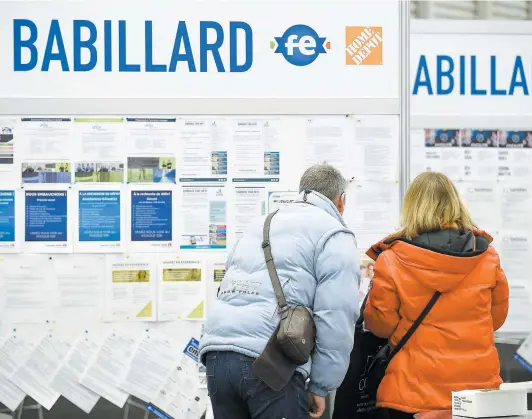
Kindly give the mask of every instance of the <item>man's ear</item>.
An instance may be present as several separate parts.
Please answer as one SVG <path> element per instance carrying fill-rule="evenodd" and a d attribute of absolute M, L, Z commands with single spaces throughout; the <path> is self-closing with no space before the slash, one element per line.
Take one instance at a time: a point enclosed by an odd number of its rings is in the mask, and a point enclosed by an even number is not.
<path fill-rule="evenodd" d="M 338 199 L 335 205 L 337 208 L 339 212 L 342 216 L 345 209 L 345 193 L 343 193 Z"/>

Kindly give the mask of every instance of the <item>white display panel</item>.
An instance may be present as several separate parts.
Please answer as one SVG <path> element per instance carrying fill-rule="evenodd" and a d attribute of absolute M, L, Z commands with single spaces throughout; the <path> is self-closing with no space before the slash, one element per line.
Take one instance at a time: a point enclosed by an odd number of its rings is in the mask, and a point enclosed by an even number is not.
<path fill-rule="evenodd" d="M 224 274 L 227 253 L 245 231 L 252 219 L 293 200 L 301 175 L 309 164 L 325 160 L 340 167 L 348 178 L 363 184 L 374 182 L 393 196 L 385 201 L 393 219 L 397 217 L 398 179 L 402 80 L 399 60 L 407 54 L 407 37 L 400 33 L 401 1 L 316 2 L 301 21 L 300 2 L 283 3 L 283 14 L 274 2 L 260 4 L 187 2 L 164 2 L 157 7 L 131 8 L 128 2 L 52 2 L 0 3 L 0 49 L 10 51 L 8 60 L 0 62 L 0 129 L 7 146 L 0 150 L 0 191 L 13 191 L 20 196 L 11 212 L 10 194 L 4 199 L 7 209 L 0 218 L 17 225 L 0 227 L 0 276 L 2 295 L 0 326 L 4 337 L 15 328 L 26 333 L 28 345 L 39 348 L 40 359 L 54 357 L 55 371 L 37 376 L 40 383 L 63 395 L 88 414 L 100 396 L 122 407 L 133 388 L 122 391 L 122 378 L 137 374 L 127 362 L 139 348 L 147 327 L 176 340 L 181 348 L 200 339 L 200 328 Z M 52 242 L 51 224 L 65 243 L 62 255 L 52 253 L 56 243 L 38 243 L 39 255 L 27 255 L 31 245 L 25 239 L 25 191 L 66 191 L 68 197 L 31 213 L 44 216 L 29 233 Z M 194 363 L 186 376 L 171 376 L 184 385 L 166 401 L 189 400 L 189 412 L 203 408 L 205 378 Z M 175 72 L 155 72 L 156 65 L 171 67 L 174 44 L 184 26 L 186 21 L 195 71 L 185 62 L 178 62 Z M 306 54 L 281 54 L 291 35 L 312 37 L 317 44 L 310 61 Z M 36 67 L 22 72 L 14 60 L 31 61 L 31 50 L 17 43 L 18 28 L 23 39 L 33 31 L 32 21 L 38 31 Z M 94 69 L 80 72 L 79 67 L 91 67 L 92 50 L 74 43 L 74 32 L 79 31 L 83 40 L 93 32 L 80 19 L 93 23 L 98 36 L 94 46 L 99 58 Z M 353 229 L 361 225 L 355 202 L 364 198 L 350 189 L 346 218 Z M 226 39 L 220 49 L 221 70 L 216 56 L 200 43 L 201 30 L 209 42 L 216 41 L 220 26 Z M 60 59 L 45 63 L 47 38 L 60 55 L 59 27 L 70 71 Z M 41 337 L 52 330 L 65 344 L 60 363 L 57 354 Z M 317 119 L 326 130 L 342 127 L 334 133 L 310 133 L 306 128 L 309 119 Z M 361 121 L 369 121 L 369 128 L 386 127 L 381 133 L 356 130 Z M 378 238 L 361 231 L 356 235 L 361 246 Z M 375 230 L 388 235 L 391 223 L 381 218 Z M 199 245 L 191 236 L 207 236 L 215 247 Z M 339 141 L 344 152 L 321 153 Z M 253 45 L 246 45 L 248 24 L 253 32 Z M 213 193 L 182 194 L 201 187 Z M 53 214 L 67 200 L 67 213 Z M 15 298 L 7 305 L 7 297 L 20 296 L 21 291 L 31 298 Z M 6 254 L 12 243 L 21 255 Z M 250 50 L 254 51 L 251 66 L 245 70 Z M 11 404 L 23 393 L 12 391 Z M 317 145 L 311 154 L 305 149 L 309 143 Z M 151 199 L 161 197 L 163 210 Z M 49 408 L 53 397 L 41 398 Z M 107 40 L 113 53 L 106 54 Z M 80 192 L 98 192 L 94 197 Z M 133 192 L 143 192 L 136 201 Z"/>
<path fill-rule="evenodd" d="M 529 242 L 532 226 L 529 221 L 532 205 L 530 194 L 532 186 L 532 67 L 532 22 L 524 22 L 509 26 L 500 22 L 449 22 L 413 21 L 412 25 L 411 50 L 411 130 L 407 167 L 410 180 L 425 170 L 442 171 L 454 181 L 476 224 L 494 237 L 493 245 L 498 252 L 510 285 L 510 310 L 507 320 L 499 335 L 522 337 L 532 331 L 532 282 L 530 277 L 532 252 Z M 511 39 L 520 39 L 512 44 Z"/>

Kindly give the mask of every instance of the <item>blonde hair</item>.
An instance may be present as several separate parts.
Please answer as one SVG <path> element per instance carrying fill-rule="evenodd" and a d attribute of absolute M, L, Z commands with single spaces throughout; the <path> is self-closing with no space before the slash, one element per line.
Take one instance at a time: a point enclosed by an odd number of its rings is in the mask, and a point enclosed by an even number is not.
<path fill-rule="evenodd" d="M 453 183 L 446 175 L 436 172 L 424 172 L 416 177 L 406 191 L 400 218 L 401 224 L 399 235 L 411 239 L 423 233 L 444 228 L 453 228 L 463 231 L 470 231 L 476 229 L 469 212 L 463 203 Z"/>

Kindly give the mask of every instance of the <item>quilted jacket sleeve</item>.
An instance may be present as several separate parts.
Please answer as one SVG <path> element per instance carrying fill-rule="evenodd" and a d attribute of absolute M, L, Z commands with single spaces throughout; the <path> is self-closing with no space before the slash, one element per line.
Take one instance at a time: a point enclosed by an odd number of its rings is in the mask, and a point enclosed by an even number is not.
<path fill-rule="evenodd" d="M 492 291 L 492 303 L 491 312 L 494 330 L 498 330 L 504 323 L 508 314 L 509 302 L 509 286 L 504 272 L 499 265 L 497 268 L 497 277 L 495 286 Z"/>
<path fill-rule="evenodd" d="M 395 285 L 386 262 L 386 255 L 384 252 L 377 260 L 375 264 L 374 274 L 371 287 L 364 312 L 364 317 L 365 327 L 377 336 L 384 338 L 390 338 L 397 327 L 400 319 L 399 313 L 400 301 Z"/>

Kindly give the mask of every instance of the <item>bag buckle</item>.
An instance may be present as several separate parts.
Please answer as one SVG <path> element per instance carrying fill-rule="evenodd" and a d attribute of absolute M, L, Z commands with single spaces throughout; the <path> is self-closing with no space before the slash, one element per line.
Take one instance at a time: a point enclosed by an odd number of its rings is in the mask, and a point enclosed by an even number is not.
<path fill-rule="evenodd" d="M 270 246 L 270 242 L 268 241 L 263 241 L 261 247 L 262 245 L 263 250 L 264 249 Z"/>

